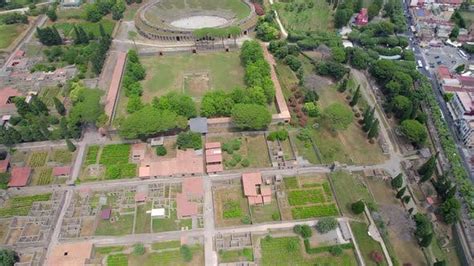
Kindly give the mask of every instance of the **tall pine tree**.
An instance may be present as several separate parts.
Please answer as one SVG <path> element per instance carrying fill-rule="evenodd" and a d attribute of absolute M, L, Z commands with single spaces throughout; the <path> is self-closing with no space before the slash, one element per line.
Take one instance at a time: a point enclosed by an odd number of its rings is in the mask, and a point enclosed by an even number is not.
<path fill-rule="evenodd" d="M 350 103 L 350 106 L 355 106 L 358 102 L 361 95 L 360 94 L 360 85 L 359 85 L 356 90 Z"/>
<path fill-rule="evenodd" d="M 417 172 L 421 176 L 420 181 L 420 182 L 424 182 L 430 179 L 434 173 L 434 172 L 436 165 L 436 161 L 438 154 L 437 152 L 436 154 L 432 156 L 419 168 Z"/>
<path fill-rule="evenodd" d="M 366 132 L 368 132 L 372 127 L 373 122 L 374 124 L 374 119 L 375 107 L 373 107 L 370 111 L 367 116 L 364 117 L 363 122 L 363 130 Z"/>
<path fill-rule="evenodd" d="M 379 123 L 378 119 L 375 119 L 368 133 L 368 139 L 370 139 L 377 138 L 379 133 Z"/>

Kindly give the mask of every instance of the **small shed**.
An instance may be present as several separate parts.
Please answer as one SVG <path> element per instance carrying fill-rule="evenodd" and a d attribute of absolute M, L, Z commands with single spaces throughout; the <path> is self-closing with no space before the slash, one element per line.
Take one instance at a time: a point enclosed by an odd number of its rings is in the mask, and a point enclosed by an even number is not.
<path fill-rule="evenodd" d="M 156 218 L 164 218 L 165 216 L 165 209 L 163 208 L 158 208 L 156 209 L 152 209 L 151 212 L 151 217 Z"/>
<path fill-rule="evenodd" d="M 196 118 L 191 118 L 188 123 L 191 131 L 197 133 L 206 134 L 208 131 L 207 118 L 203 117 L 198 117 Z"/>
<path fill-rule="evenodd" d="M 69 176 L 71 171 L 71 167 L 67 166 L 62 166 L 60 167 L 54 167 L 52 173 L 54 177 L 65 177 Z"/>
<path fill-rule="evenodd" d="M 27 185 L 30 177 L 31 172 L 31 168 L 29 167 L 13 167 L 11 174 L 10 180 L 8 184 L 8 187 L 23 187 Z"/>

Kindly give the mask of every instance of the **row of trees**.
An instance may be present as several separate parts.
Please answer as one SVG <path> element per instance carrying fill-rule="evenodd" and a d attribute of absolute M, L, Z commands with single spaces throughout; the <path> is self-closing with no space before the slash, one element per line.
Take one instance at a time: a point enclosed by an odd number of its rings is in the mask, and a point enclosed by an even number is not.
<path fill-rule="evenodd" d="M 112 17 L 115 21 L 121 19 L 126 8 L 126 4 L 124 0 L 98 0 L 93 3 L 89 3 L 84 6 L 85 17 L 89 21 L 93 22 L 97 22 L 101 20 L 103 16 L 108 15 L 106 14 L 112 13 Z M 130 3 L 133 1 L 129 1 Z"/>
<path fill-rule="evenodd" d="M 47 27 L 41 28 L 37 27 L 36 30 L 37 36 L 40 42 L 44 45 L 48 46 L 57 45 L 61 45 L 63 42 L 62 38 L 55 26 L 49 26 L 51 27 Z"/>
<path fill-rule="evenodd" d="M 8 13 L 4 15 L 0 16 L 0 24 L 28 24 L 28 17 L 25 15 L 20 13 L 14 12 L 12 13 Z"/>
<path fill-rule="evenodd" d="M 125 92 L 125 96 L 128 97 L 127 108 L 127 113 L 133 113 L 141 109 L 143 105 L 141 98 L 143 91 L 140 81 L 144 79 L 146 75 L 146 71 L 143 66 L 140 62 L 137 52 L 134 50 L 129 50 L 127 54 L 127 61 L 124 74 L 122 80 L 122 88 Z"/>
<path fill-rule="evenodd" d="M 268 42 L 270 41 L 279 39 L 280 35 L 279 29 L 274 17 L 275 15 L 273 11 L 269 11 L 264 17 L 259 18 L 255 29 L 257 38 L 261 39 L 263 41 Z"/>

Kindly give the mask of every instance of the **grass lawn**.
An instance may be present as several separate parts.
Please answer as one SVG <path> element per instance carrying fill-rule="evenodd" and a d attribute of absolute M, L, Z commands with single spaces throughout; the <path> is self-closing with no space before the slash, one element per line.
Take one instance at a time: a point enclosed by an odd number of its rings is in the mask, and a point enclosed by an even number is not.
<path fill-rule="evenodd" d="M 251 205 L 250 210 L 252 214 L 252 221 L 255 223 L 259 223 L 276 221 L 280 221 L 281 217 L 278 206 L 276 198 L 272 196 L 272 200 L 270 204 L 260 205 L 256 206 L 252 206 Z"/>
<path fill-rule="evenodd" d="M 137 206 L 137 210 L 135 228 L 135 233 L 150 233 L 151 225 L 151 217 L 150 213 L 145 212 L 151 210 L 151 203 L 146 203 L 148 204 L 144 204 Z"/>
<path fill-rule="evenodd" d="M 333 28 L 332 9 L 330 5 L 324 0 L 297 0 L 289 2 L 280 1 L 275 5 L 284 26 L 287 31 L 326 31 Z M 307 4 L 312 1 L 313 6 L 312 8 Z"/>
<path fill-rule="evenodd" d="M 153 56 L 141 57 L 141 61 L 147 72 L 147 77 L 143 82 L 144 94 L 142 98 L 150 101 L 155 96 L 161 96 L 172 91 L 184 92 L 187 86 L 188 93 L 198 101 L 206 91 L 215 89 L 230 90 L 236 87 L 245 87 L 244 82 L 244 73 L 240 61 L 238 51 L 225 53 L 221 52 L 195 54 L 183 54 L 159 56 Z M 192 77 L 192 73 L 201 73 L 205 76 L 201 79 Z"/>
<path fill-rule="evenodd" d="M 241 160 L 248 159 L 249 163 L 249 168 L 268 167 L 270 166 L 270 161 L 267 150 L 267 147 L 264 135 L 246 136 L 234 135 L 222 135 L 218 136 L 214 136 L 208 137 L 208 142 L 221 142 L 222 145 L 232 141 L 239 140 L 241 144 L 239 150 L 233 152 L 232 154 L 228 154 L 227 152 L 223 152 L 223 158 L 225 169 L 239 169 L 244 168 L 241 163 L 233 164 L 231 162 L 235 156 L 240 156 Z"/>
<path fill-rule="evenodd" d="M 465 11 L 461 11 L 461 14 L 462 16 L 466 21 L 467 26 L 472 25 L 470 24 L 474 23 L 474 12 Z"/>
<path fill-rule="evenodd" d="M 23 31 L 27 29 L 28 25 L 24 24 L 12 24 L 10 25 L 0 24 L 0 49 L 4 49 L 8 48 Z"/>
<path fill-rule="evenodd" d="M 190 262 L 186 262 L 183 258 L 179 249 L 174 250 L 170 250 L 158 252 L 148 252 L 140 256 L 136 256 L 132 254 L 128 256 L 128 265 L 133 266 L 145 266 L 164 265 L 168 265 L 172 266 L 177 265 L 204 265 L 203 247 L 199 245 L 195 245 L 190 247 L 194 256 Z"/>
<path fill-rule="evenodd" d="M 242 248 L 244 249 L 228 250 L 220 250 L 219 253 L 219 262 L 222 263 L 236 262 L 245 261 L 253 261 L 254 259 L 253 252 L 251 248 Z"/>
<path fill-rule="evenodd" d="M 216 222 L 217 226 L 224 226 L 239 225 L 243 224 L 242 222 L 242 218 L 249 217 L 249 210 L 247 200 L 243 195 L 243 191 L 241 186 L 232 186 L 234 187 L 219 188 L 215 190 L 214 195 L 214 204 L 215 208 Z M 230 207 L 234 207 L 228 203 L 239 204 L 232 209 L 236 212 L 230 212 Z"/>
<path fill-rule="evenodd" d="M 298 131 L 293 131 L 291 132 L 290 133 L 290 137 L 293 143 L 295 143 L 297 155 L 302 157 L 310 162 L 310 163 L 317 164 L 321 163 L 317 156 L 315 151 L 313 147 L 310 142 L 305 142 L 300 140 L 296 137 L 298 133 L 296 132 Z"/>
<path fill-rule="evenodd" d="M 239 19 L 245 18 L 249 13 L 249 7 L 241 1 L 237 0 L 163 0 L 158 3 L 155 8 L 151 9 L 149 13 L 157 13 L 157 15 L 162 15 L 173 14 L 177 12 L 186 12 L 204 10 L 224 10 L 232 13 Z"/>
<path fill-rule="evenodd" d="M 260 240 L 262 257 L 261 262 L 262 265 L 300 265 L 298 266 L 307 265 L 342 265 L 346 266 L 353 265 L 357 265 L 356 259 L 352 251 L 346 252 L 342 255 L 338 257 L 323 253 L 315 255 L 306 254 L 302 245 L 301 240 L 297 237 L 279 237 L 281 238 L 262 239 Z M 296 243 L 296 248 L 291 251 L 288 248 L 291 242 Z"/>
<path fill-rule="evenodd" d="M 112 210 L 112 214 L 111 219 L 113 216 L 114 221 L 100 219 L 97 227 L 94 235 L 103 235 L 118 236 L 122 235 L 131 234 L 133 225 L 133 215 L 120 215 Z"/>
<path fill-rule="evenodd" d="M 152 249 L 155 250 L 170 249 L 179 248 L 181 245 L 180 241 L 178 240 L 174 241 L 169 241 L 152 243 L 151 246 Z"/>
<path fill-rule="evenodd" d="M 152 219 L 152 227 L 153 233 L 169 231 L 176 231 L 181 229 L 181 227 L 188 227 L 188 229 L 191 229 L 191 219 L 184 219 L 178 220 L 177 216 L 176 209 L 171 209 L 170 211 L 169 218 L 158 218 Z M 166 209 L 166 212 L 168 212 L 168 209 Z"/>
<path fill-rule="evenodd" d="M 73 154 L 73 153 L 66 149 L 56 149 L 58 150 L 53 150 L 49 158 L 49 161 L 64 164 L 69 164 L 72 162 Z"/>
<path fill-rule="evenodd" d="M 368 234 L 368 225 L 364 223 L 352 222 L 351 221 L 350 225 L 357 243 L 360 249 L 365 262 L 367 266 L 376 265 L 387 265 L 386 261 L 380 264 L 375 263 L 371 258 L 371 252 L 376 251 L 383 255 L 382 249 L 379 243 L 372 239 Z"/>
<path fill-rule="evenodd" d="M 368 189 L 365 184 L 361 181 L 357 175 L 351 175 L 350 173 L 342 171 L 339 171 L 331 173 L 331 178 L 333 186 L 335 191 L 335 195 L 342 212 L 348 216 L 355 216 L 351 210 L 351 204 L 361 199 L 362 199 L 367 203 L 372 203 L 373 199 Z"/>
<path fill-rule="evenodd" d="M 61 19 L 54 23 L 54 25 L 58 30 L 62 31 L 63 34 L 68 37 L 74 36 L 74 28 L 73 30 L 74 25 L 83 27 L 83 28 L 87 33 L 91 33 L 95 36 L 100 36 L 100 23 L 103 26 L 106 33 L 111 34 L 113 30 L 115 25 L 115 21 L 107 18 L 103 18 L 100 22 L 96 22 L 68 20 L 61 20 Z"/>

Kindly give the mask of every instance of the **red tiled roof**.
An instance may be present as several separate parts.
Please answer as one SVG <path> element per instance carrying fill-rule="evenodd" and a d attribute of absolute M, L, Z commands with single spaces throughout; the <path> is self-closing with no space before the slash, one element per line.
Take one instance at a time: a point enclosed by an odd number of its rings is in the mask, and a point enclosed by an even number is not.
<path fill-rule="evenodd" d="M 101 218 L 105 220 L 111 219 L 110 218 L 111 214 L 111 210 L 112 209 L 108 208 L 101 211 Z"/>
<path fill-rule="evenodd" d="M 198 154 L 192 149 L 185 150 L 187 151 L 178 150 L 175 158 L 165 159 L 161 159 L 157 161 L 148 162 L 143 160 L 139 169 L 139 177 L 144 178 L 152 176 L 166 176 L 178 174 L 200 174 L 204 172 L 203 156 Z"/>
<path fill-rule="evenodd" d="M 438 72 L 438 76 L 442 79 L 447 78 L 451 78 L 452 76 L 449 70 L 449 68 L 443 65 L 439 66 L 437 70 Z"/>
<path fill-rule="evenodd" d="M 244 195 L 247 196 L 257 196 L 258 194 L 257 195 L 256 185 L 258 185 L 262 183 L 261 173 L 245 173 L 243 174 L 242 175 L 242 179 L 244 191 Z"/>
<path fill-rule="evenodd" d="M 356 18 L 356 24 L 359 25 L 364 25 L 368 23 L 368 12 L 367 8 L 362 8 L 358 14 Z"/>
<path fill-rule="evenodd" d="M 22 57 L 25 55 L 25 51 L 21 50 L 19 50 L 15 53 L 15 57 L 17 57 L 15 58 Z"/>
<path fill-rule="evenodd" d="M 27 185 L 31 172 L 31 168 L 29 167 L 14 167 L 11 172 L 11 175 L 10 180 L 8 184 L 8 187 L 22 187 Z"/>
<path fill-rule="evenodd" d="M 10 163 L 9 157 L 5 159 L 0 161 L 0 173 L 6 173 L 8 169 L 8 167 Z"/>
<path fill-rule="evenodd" d="M 206 167 L 207 173 L 213 173 L 222 172 L 223 170 L 223 165 L 221 164 L 208 164 Z"/>
<path fill-rule="evenodd" d="M 261 187 L 261 195 L 264 196 L 271 196 L 271 188 L 268 186 L 264 187 Z"/>
<path fill-rule="evenodd" d="M 196 203 L 188 201 L 185 195 L 181 193 L 177 193 L 176 201 L 177 203 L 177 217 L 179 218 L 192 216 L 198 214 L 198 207 Z"/>
<path fill-rule="evenodd" d="M 249 198 L 248 196 L 249 204 L 251 205 L 262 204 L 263 202 L 263 198 L 260 196 L 250 196 Z"/>
<path fill-rule="evenodd" d="M 10 87 L 6 87 L 0 90 L 0 107 L 3 107 L 10 104 L 7 103 L 10 97 L 17 96 L 21 96 L 22 94 L 17 90 Z"/>
<path fill-rule="evenodd" d="M 271 196 L 262 196 L 263 202 L 264 204 L 272 202 L 271 201 Z"/>
<path fill-rule="evenodd" d="M 207 149 L 205 153 L 206 155 L 206 156 L 218 154 L 222 154 L 222 150 L 219 148 L 214 148 L 212 149 Z"/>
<path fill-rule="evenodd" d="M 464 76 L 459 76 L 459 78 L 458 78 L 460 82 L 463 86 L 472 87 L 474 87 L 474 77 Z"/>
<path fill-rule="evenodd" d="M 222 160 L 222 154 L 216 154 L 214 155 L 210 155 L 206 156 L 206 163 L 215 163 L 222 162 L 223 158 Z"/>
<path fill-rule="evenodd" d="M 219 142 L 209 142 L 205 144 L 205 149 L 208 149 L 221 148 L 221 143 Z"/>
<path fill-rule="evenodd" d="M 182 192 L 187 195 L 190 195 L 198 197 L 202 197 L 204 194 L 203 179 L 199 177 L 195 177 L 197 178 L 187 178 L 183 181 L 182 186 Z"/>
<path fill-rule="evenodd" d="M 71 167 L 69 166 L 63 166 L 59 167 L 54 167 L 52 172 L 53 176 L 69 176 L 71 171 Z"/>

